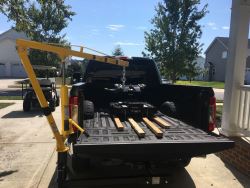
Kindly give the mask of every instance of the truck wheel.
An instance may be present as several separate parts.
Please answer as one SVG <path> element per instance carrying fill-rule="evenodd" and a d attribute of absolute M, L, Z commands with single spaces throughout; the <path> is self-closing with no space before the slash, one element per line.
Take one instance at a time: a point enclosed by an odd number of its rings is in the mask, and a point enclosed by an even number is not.
<path fill-rule="evenodd" d="M 164 114 L 168 116 L 173 117 L 175 118 L 177 115 L 176 107 L 174 102 L 167 101 L 163 103 L 160 108 L 160 111 Z"/>
<path fill-rule="evenodd" d="M 84 119 L 90 119 L 94 118 L 94 106 L 93 102 L 88 100 L 84 100 L 83 103 L 83 109 Z"/>
<path fill-rule="evenodd" d="M 55 111 L 55 102 L 53 100 L 49 102 L 49 107 L 52 113 L 53 112 Z"/>
<path fill-rule="evenodd" d="M 29 97 L 25 97 L 23 103 L 23 111 L 26 112 L 30 111 L 31 107 L 31 99 Z"/>
<path fill-rule="evenodd" d="M 58 107 L 60 104 L 60 99 L 58 95 L 56 98 L 56 106 Z"/>

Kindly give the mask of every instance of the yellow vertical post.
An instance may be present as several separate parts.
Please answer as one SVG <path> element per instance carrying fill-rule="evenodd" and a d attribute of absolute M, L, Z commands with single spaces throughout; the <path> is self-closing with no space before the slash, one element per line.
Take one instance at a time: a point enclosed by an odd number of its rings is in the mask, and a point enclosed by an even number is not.
<path fill-rule="evenodd" d="M 49 108 L 48 103 L 43 93 L 39 83 L 37 79 L 29 59 L 27 55 L 27 50 L 26 48 L 18 47 L 17 50 L 20 57 L 22 63 L 30 79 L 30 81 L 35 92 L 37 96 L 39 102 L 42 108 L 47 119 L 51 129 L 57 142 L 57 151 L 60 152 L 64 152 L 68 150 L 68 149 L 65 145 L 62 137 L 60 134 L 54 119 Z"/>
<path fill-rule="evenodd" d="M 68 137 L 68 135 L 73 133 L 72 125 L 69 122 L 69 103 L 68 88 L 66 84 L 66 76 L 65 61 L 62 61 L 61 65 L 62 67 L 62 80 L 60 92 L 61 92 L 61 106 L 62 124 L 62 134 L 64 137 L 64 138 Z M 62 57 L 61 55 L 61 59 L 64 59 L 63 55 Z"/>
<path fill-rule="evenodd" d="M 73 133 L 73 131 L 71 123 L 69 123 L 69 108 L 68 91 L 68 87 L 65 85 L 61 85 L 61 107 L 62 123 L 62 135 L 65 137 L 69 136 L 68 135 Z"/>

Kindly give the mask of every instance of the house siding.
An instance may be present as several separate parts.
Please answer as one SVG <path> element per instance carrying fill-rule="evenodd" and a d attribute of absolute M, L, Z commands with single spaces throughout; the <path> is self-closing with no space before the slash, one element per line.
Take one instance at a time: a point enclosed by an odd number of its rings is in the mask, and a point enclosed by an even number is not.
<path fill-rule="evenodd" d="M 209 71 L 209 62 L 210 62 L 214 65 L 215 71 L 214 75 L 212 76 L 211 81 L 225 81 L 225 76 L 226 68 L 228 57 L 224 59 L 223 60 L 222 55 L 223 51 L 227 51 L 227 53 L 228 55 L 229 38 L 225 37 L 216 37 L 209 46 L 205 52 L 206 56 L 205 66 L 206 74 L 205 78 L 206 80 L 210 80 Z M 246 62 L 246 66 L 245 83 L 250 83 L 250 38 L 248 41 L 248 45 Z"/>
<path fill-rule="evenodd" d="M 0 35 L 0 64 L 1 68 L 0 73 L 0 77 L 18 78 L 22 78 L 27 77 L 27 75 L 22 65 L 16 49 L 16 39 L 18 38 L 22 38 L 27 39 L 27 36 L 26 38 L 23 32 L 19 33 L 12 29 L 10 29 Z"/>
<path fill-rule="evenodd" d="M 212 77 L 212 81 L 225 81 L 225 72 L 227 60 L 227 58 L 223 59 L 222 56 L 222 52 L 228 50 L 217 40 L 216 40 L 212 47 L 207 51 L 206 56 L 206 61 L 205 59 L 206 65 L 210 62 L 214 65 L 215 71 L 214 75 Z"/>

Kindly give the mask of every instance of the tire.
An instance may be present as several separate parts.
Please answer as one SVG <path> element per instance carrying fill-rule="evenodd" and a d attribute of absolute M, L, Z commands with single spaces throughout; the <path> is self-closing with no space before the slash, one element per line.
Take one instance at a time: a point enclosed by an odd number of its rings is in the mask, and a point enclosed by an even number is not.
<path fill-rule="evenodd" d="M 29 95 L 26 95 L 23 101 L 23 111 L 26 112 L 30 111 L 31 107 L 31 99 L 27 96 Z"/>
<path fill-rule="evenodd" d="M 57 108 L 60 104 L 60 99 L 58 95 L 56 98 L 56 106 Z"/>
<path fill-rule="evenodd" d="M 84 119 L 90 119 L 94 118 L 94 105 L 92 101 L 84 100 L 83 103 L 83 111 Z"/>
<path fill-rule="evenodd" d="M 164 114 L 168 116 L 176 118 L 177 117 L 177 113 L 176 106 L 174 102 L 167 101 L 163 103 L 160 108 L 160 111 Z"/>
<path fill-rule="evenodd" d="M 49 103 L 49 107 L 52 113 L 53 112 L 55 111 L 55 102 L 54 101 L 50 101 Z"/>

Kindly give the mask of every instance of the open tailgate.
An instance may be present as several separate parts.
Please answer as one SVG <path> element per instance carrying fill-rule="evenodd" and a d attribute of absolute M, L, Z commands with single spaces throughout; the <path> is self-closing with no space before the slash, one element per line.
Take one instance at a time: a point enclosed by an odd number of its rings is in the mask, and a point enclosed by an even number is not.
<path fill-rule="evenodd" d="M 117 158 L 127 160 L 152 160 L 150 161 L 158 160 L 177 159 L 185 157 L 192 157 L 217 152 L 234 147 L 234 142 L 225 137 L 206 132 L 188 125 L 178 120 L 168 117 L 164 115 L 160 115 L 160 119 L 172 122 L 170 128 L 164 129 L 159 126 L 163 133 L 162 138 L 157 138 L 154 134 L 143 121 L 137 121 L 137 124 L 145 131 L 145 137 L 141 138 L 136 134 L 129 121 L 123 121 L 122 124 L 125 128 L 121 131 L 118 131 L 112 118 L 108 114 L 102 113 L 96 113 L 94 119 L 86 120 L 84 122 L 85 128 L 90 136 L 80 135 L 77 141 L 73 146 L 73 150 L 75 154 L 87 157 Z M 154 124 L 158 127 L 157 123 Z"/>

